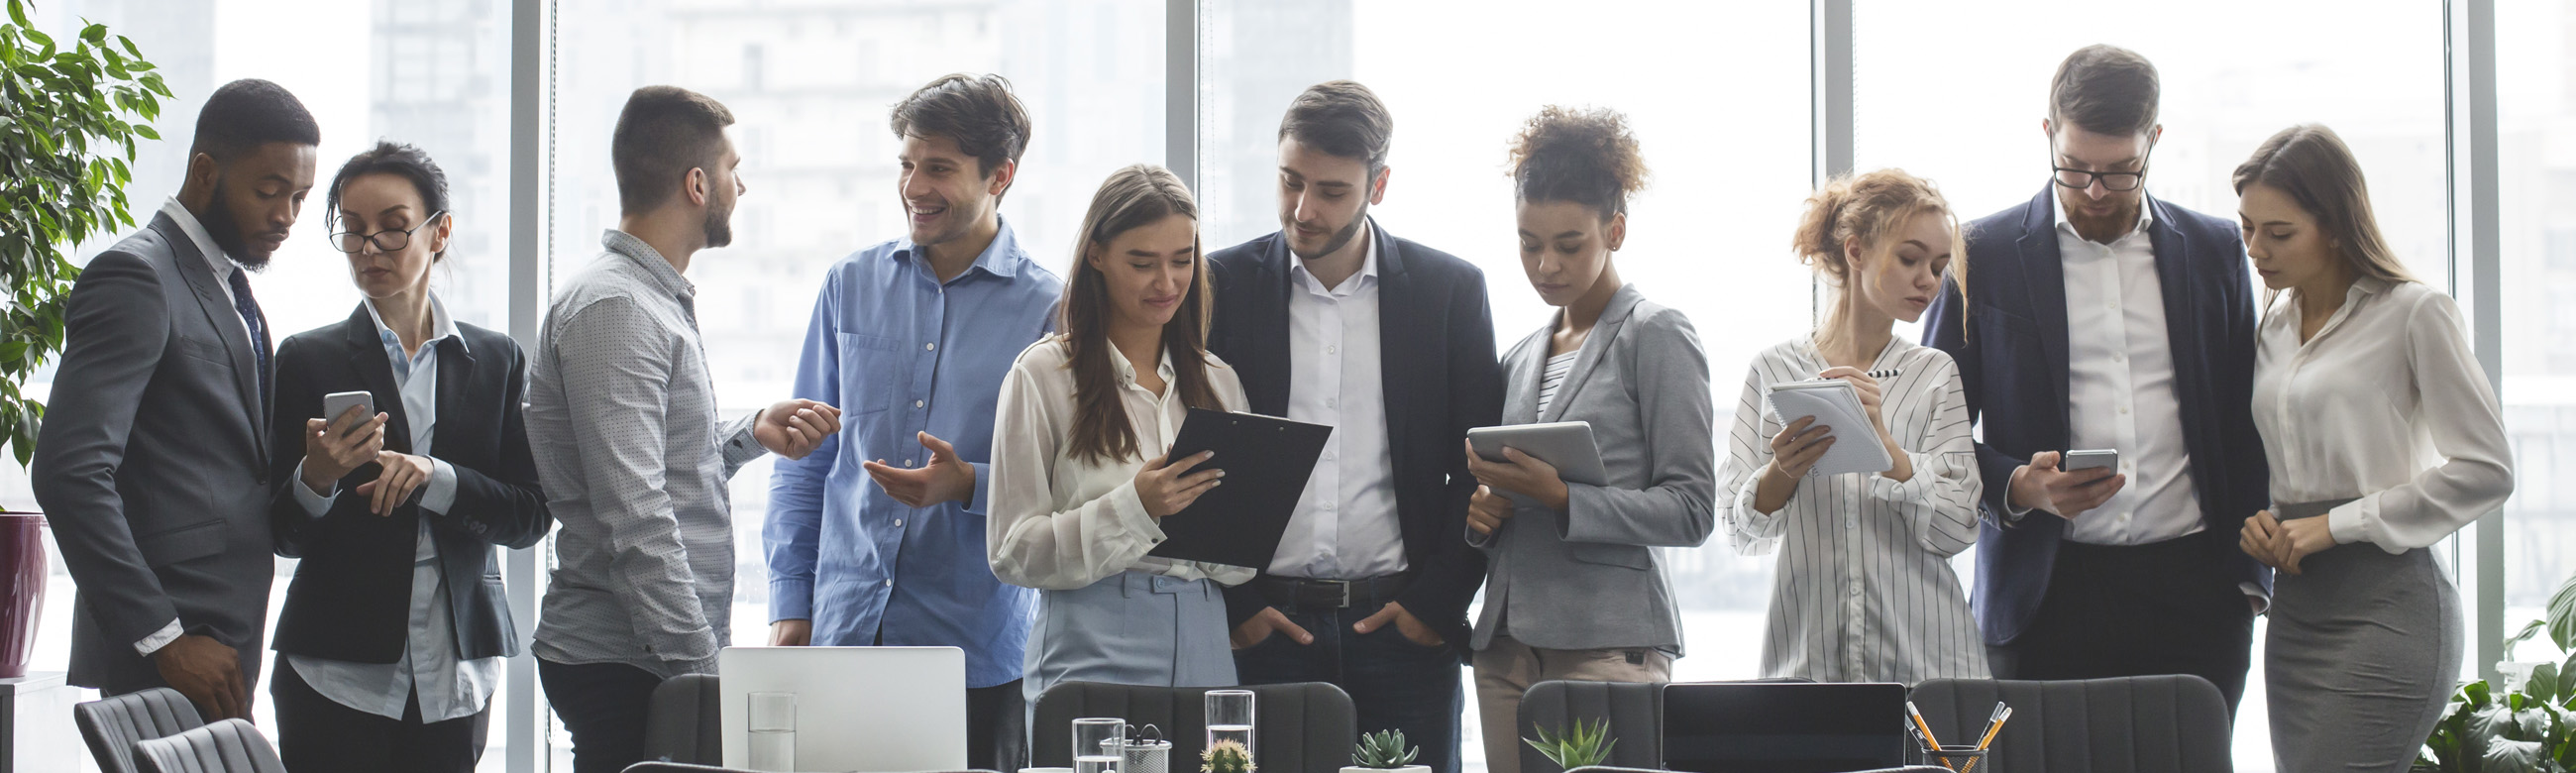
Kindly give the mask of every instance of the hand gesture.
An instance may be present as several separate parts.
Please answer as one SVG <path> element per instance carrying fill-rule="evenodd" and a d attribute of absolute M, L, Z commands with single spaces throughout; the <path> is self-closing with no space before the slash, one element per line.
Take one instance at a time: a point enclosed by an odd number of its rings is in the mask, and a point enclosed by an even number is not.
<path fill-rule="evenodd" d="M 188 633 L 152 653 L 151 657 L 165 683 L 185 696 L 201 710 L 208 721 L 251 717 L 252 697 L 240 667 L 238 651 L 207 636 Z"/>
<path fill-rule="evenodd" d="M 1890 436 L 1882 415 L 1883 392 L 1881 384 L 1861 370 L 1846 366 L 1835 366 L 1819 372 L 1819 378 L 1844 380 L 1854 386 L 1859 400 L 1877 434 L 1883 438 Z"/>
<path fill-rule="evenodd" d="M 1464 441 L 1469 471 L 1483 486 L 1526 496 L 1560 513 L 1566 511 L 1570 494 L 1557 469 L 1552 465 L 1508 446 L 1504 448 L 1505 459 L 1499 462 L 1488 460 L 1476 453 L 1471 441 Z"/>
<path fill-rule="evenodd" d="M 368 418 L 361 406 L 352 406 L 335 420 L 307 419 L 304 436 L 305 453 L 302 480 L 308 489 L 318 494 L 325 494 L 339 479 L 376 458 L 382 447 L 385 426 L 390 414 L 380 413 Z"/>
<path fill-rule="evenodd" d="M 1158 520 L 1187 509 L 1199 497 L 1219 484 L 1225 473 L 1220 469 L 1189 472 L 1213 457 L 1213 451 L 1203 451 L 1173 462 L 1167 462 L 1165 455 L 1148 460 L 1134 478 L 1134 487 L 1149 516 Z"/>
<path fill-rule="evenodd" d="M 1399 602 L 1388 602 L 1377 612 L 1353 625 L 1355 633 L 1367 634 L 1391 622 L 1397 626 L 1400 635 L 1415 644 L 1425 647 L 1439 647 L 1445 645 L 1445 639 L 1411 614 Z"/>
<path fill-rule="evenodd" d="M 779 402 L 763 410 L 755 422 L 753 436 L 766 450 L 789 459 L 800 459 L 813 451 L 825 440 L 840 429 L 840 411 L 832 406 L 810 400 L 792 399 Z"/>
<path fill-rule="evenodd" d="M 1830 426 L 1815 424 L 1815 416 L 1805 416 L 1791 422 L 1771 438 L 1769 445 L 1773 458 L 1771 465 L 1778 472 L 1792 481 L 1802 479 L 1837 441 Z"/>
<path fill-rule="evenodd" d="M 1507 498 L 1495 492 L 1489 486 L 1479 485 L 1471 496 L 1468 513 L 1468 525 L 1478 533 L 1488 535 L 1495 533 L 1502 527 L 1504 521 L 1512 517 L 1514 508 Z"/>
<path fill-rule="evenodd" d="M 369 511 L 380 517 L 389 516 L 397 508 L 408 501 L 413 492 L 428 481 L 435 469 L 435 464 L 429 457 L 381 451 L 375 460 L 381 465 L 382 471 L 376 480 L 358 486 L 354 493 L 369 498 Z"/>
<path fill-rule="evenodd" d="M 1314 640 L 1312 634 L 1289 619 L 1275 607 L 1266 607 L 1230 632 L 1231 649 L 1242 650 L 1259 645 L 1274 635 L 1285 635 L 1301 645 L 1311 644 Z"/>
<path fill-rule="evenodd" d="M 2010 482 L 2009 499 L 2017 507 L 2048 512 L 2071 521 L 2082 513 L 2100 506 L 2125 486 L 2126 475 L 2114 474 L 2109 468 L 2095 468 L 2068 472 L 2058 469 L 2062 456 L 2059 452 L 2047 451 L 2034 455 L 2030 463 L 2016 471 Z"/>
<path fill-rule="evenodd" d="M 888 466 L 882 458 L 861 464 L 872 479 L 895 500 L 909 507 L 927 507 L 951 501 L 970 500 L 977 479 L 974 467 L 960 458 L 950 444 L 926 432 L 919 432 L 916 440 L 930 452 L 928 462 L 917 468 Z"/>

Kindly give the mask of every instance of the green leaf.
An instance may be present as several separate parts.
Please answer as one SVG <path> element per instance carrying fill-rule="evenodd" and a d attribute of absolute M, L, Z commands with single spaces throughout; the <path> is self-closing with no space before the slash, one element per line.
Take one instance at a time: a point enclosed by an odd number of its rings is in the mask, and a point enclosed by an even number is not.
<path fill-rule="evenodd" d="M 2546 769 L 2542 766 L 2546 750 L 2541 742 L 2529 741 L 2500 740 L 2486 747 L 2480 758 L 2482 773 L 2540 773 Z"/>
<path fill-rule="evenodd" d="M 2547 616 L 2551 639 L 2562 652 L 2576 652 L 2576 575 L 2571 575 L 2553 594 L 2547 605 Z"/>
<path fill-rule="evenodd" d="M 2535 667 L 2522 691 L 2541 702 L 2551 702 L 2556 700 L 2559 677 L 2557 665 L 2548 663 L 2541 663 Z"/>
<path fill-rule="evenodd" d="M 107 30 L 104 24 L 93 23 L 83 29 L 80 36 L 83 41 L 95 45 L 104 45 Z"/>
<path fill-rule="evenodd" d="M 133 128 L 135 134 L 151 140 L 161 140 L 162 138 L 156 129 L 149 125 L 143 124 L 136 124 Z"/>
<path fill-rule="evenodd" d="M 25 12 L 22 0 L 9 0 L 8 7 L 10 17 L 17 26 L 24 28 L 33 27 Z"/>

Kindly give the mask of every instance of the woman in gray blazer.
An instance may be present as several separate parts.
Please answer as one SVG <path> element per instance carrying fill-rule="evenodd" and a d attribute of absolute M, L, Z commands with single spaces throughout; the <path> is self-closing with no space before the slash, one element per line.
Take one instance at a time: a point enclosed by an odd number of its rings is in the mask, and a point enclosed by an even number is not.
<path fill-rule="evenodd" d="M 1503 423 L 1588 421 L 1607 470 L 1608 486 L 1567 482 L 1547 463 L 1507 448 L 1504 460 L 1487 460 L 1467 450 L 1469 468 L 1481 484 L 1471 500 L 1468 541 L 1490 557 L 1485 599 L 1471 642 L 1489 768 L 1496 773 L 1519 773 L 1517 709 L 1527 688 L 1544 680 L 1665 681 L 1682 649 L 1674 601 L 1652 548 L 1700 546 L 1714 530 L 1712 412 L 1708 365 L 1691 323 L 1680 313 L 1653 303 L 1620 279 L 1612 258 L 1625 236 L 1627 197 L 1641 188 L 1645 171 L 1636 140 L 1619 114 L 1606 110 L 1576 111 L 1550 106 L 1529 121 L 1512 149 L 1522 263 L 1533 288 L 1561 314 L 1510 350 L 1502 362 L 1508 380 Z"/>

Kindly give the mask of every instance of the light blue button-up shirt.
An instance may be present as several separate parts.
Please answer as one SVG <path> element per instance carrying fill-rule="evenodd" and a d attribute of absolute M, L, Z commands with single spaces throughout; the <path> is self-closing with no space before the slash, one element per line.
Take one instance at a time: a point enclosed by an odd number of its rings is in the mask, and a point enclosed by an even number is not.
<path fill-rule="evenodd" d="M 1007 222 L 968 270 L 944 284 L 907 238 L 879 244 L 839 260 L 825 278 L 801 354 L 794 395 L 841 407 L 843 430 L 802 460 L 779 460 L 773 473 L 764 539 L 770 574 L 772 620 L 810 619 L 813 645 L 959 646 L 966 652 L 969 687 L 1004 685 L 1021 677 L 1033 592 L 997 581 L 986 559 L 986 487 L 996 406 L 1002 382 L 1023 349 L 1051 331 L 1062 280 L 1026 256 Z M 860 466 L 873 459 L 898 468 L 918 468 L 930 460 L 915 434 L 925 431 L 951 444 L 977 471 L 973 500 L 914 509 L 892 499 Z"/>

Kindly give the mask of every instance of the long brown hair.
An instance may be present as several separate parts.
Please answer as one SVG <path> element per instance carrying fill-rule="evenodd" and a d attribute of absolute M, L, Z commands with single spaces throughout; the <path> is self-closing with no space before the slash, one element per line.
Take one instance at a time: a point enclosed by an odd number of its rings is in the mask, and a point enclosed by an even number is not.
<path fill-rule="evenodd" d="M 1968 259 L 1964 238 L 1956 213 L 1932 182 L 1893 167 L 1834 178 L 1808 198 L 1792 242 L 1799 259 L 1825 276 L 1836 291 L 1832 320 L 1840 320 L 1843 309 L 1852 303 L 1852 271 L 1844 244 L 1855 237 L 1865 249 L 1875 248 L 1888 233 L 1921 213 L 1940 213 L 1948 222 L 1952 236 L 1949 277 L 1965 299 Z M 1831 323 L 1820 325 L 1816 339 L 1820 346 L 1835 327 Z"/>
<path fill-rule="evenodd" d="M 2355 277 L 2370 277 L 2399 282 L 2418 282 L 2395 256 L 2377 226 L 2359 162 L 2335 132 L 2321 124 L 2302 124 L 2285 129 L 2265 141 L 2232 175 L 2233 190 L 2241 196 L 2248 187 L 2258 183 L 2286 193 L 2319 222 L 2320 229 L 2333 241 Z"/>
<path fill-rule="evenodd" d="M 1073 252 L 1074 263 L 1059 306 L 1059 335 L 1068 343 L 1075 386 L 1076 411 L 1069 446 L 1072 456 L 1097 463 L 1137 458 L 1139 445 L 1120 397 L 1121 386 L 1113 358 L 1122 356 L 1108 340 L 1110 305 L 1105 276 L 1091 264 L 1091 256 L 1105 252 L 1115 236 L 1177 214 L 1196 220 L 1199 212 L 1192 194 L 1177 177 L 1161 166 L 1138 164 L 1113 172 L 1095 195 L 1086 214 Z M 1164 325 L 1162 340 L 1175 377 L 1166 388 L 1177 389 L 1184 404 L 1193 408 L 1222 409 L 1206 371 L 1205 343 L 1212 307 L 1210 282 L 1203 252 L 1193 236 L 1193 279 L 1172 319 Z"/>

